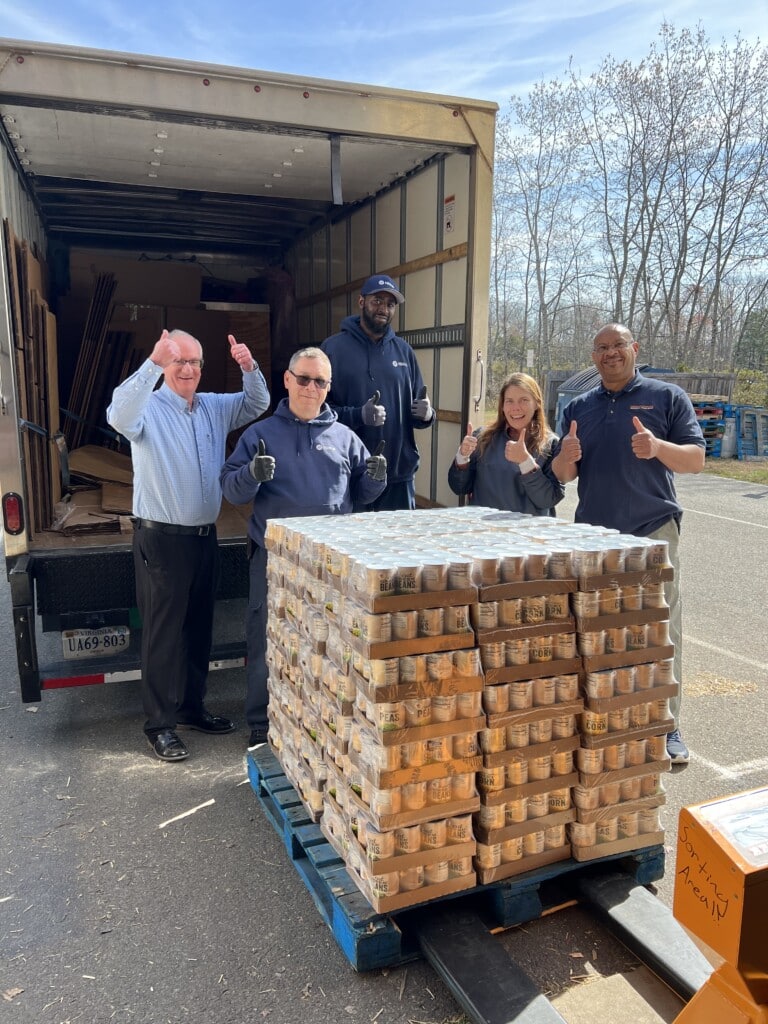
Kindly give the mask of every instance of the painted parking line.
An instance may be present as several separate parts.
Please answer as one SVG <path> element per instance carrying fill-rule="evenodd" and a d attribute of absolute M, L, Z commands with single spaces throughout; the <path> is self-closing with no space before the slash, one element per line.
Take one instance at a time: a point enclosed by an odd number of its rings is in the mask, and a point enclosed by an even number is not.
<path fill-rule="evenodd" d="M 743 762 L 728 766 L 721 765 L 692 751 L 691 752 L 691 760 L 705 767 L 723 779 L 734 781 L 768 770 L 768 757 L 761 758 Z"/>
<path fill-rule="evenodd" d="M 687 513 L 705 516 L 716 519 L 735 524 L 753 527 L 761 529 L 768 529 L 768 524 L 755 523 L 754 521 L 743 520 L 727 516 L 724 516 L 687 507 L 683 507 L 683 511 Z"/>
<path fill-rule="evenodd" d="M 748 665 L 765 672 L 766 666 L 765 661 L 759 661 L 720 647 L 699 639 L 694 638 L 687 634 L 683 635 L 684 644 L 694 644 L 721 655 Z"/>

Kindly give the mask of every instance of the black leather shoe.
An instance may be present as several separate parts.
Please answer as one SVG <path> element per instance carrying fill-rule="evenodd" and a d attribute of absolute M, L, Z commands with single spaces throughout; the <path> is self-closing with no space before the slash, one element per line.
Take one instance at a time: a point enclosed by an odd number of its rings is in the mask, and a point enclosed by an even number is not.
<path fill-rule="evenodd" d="M 228 733 L 235 730 L 235 724 L 228 718 L 221 716 L 212 715 L 208 711 L 204 711 L 193 719 L 183 722 L 179 721 L 176 726 L 180 729 L 190 729 L 212 734 L 221 734 Z"/>
<path fill-rule="evenodd" d="M 162 760 L 169 761 L 180 761 L 186 759 L 189 755 L 189 750 L 172 729 L 166 729 L 158 733 L 154 738 L 146 737 L 156 756 Z"/>
<path fill-rule="evenodd" d="M 268 729 L 267 725 L 262 727 L 255 727 L 251 732 L 248 745 L 248 750 L 250 751 L 254 750 L 268 742 Z"/>

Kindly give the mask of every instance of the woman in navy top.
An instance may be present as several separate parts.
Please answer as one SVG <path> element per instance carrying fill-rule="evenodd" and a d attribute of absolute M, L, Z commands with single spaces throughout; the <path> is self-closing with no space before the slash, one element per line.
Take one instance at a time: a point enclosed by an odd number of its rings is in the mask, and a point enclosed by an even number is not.
<path fill-rule="evenodd" d="M 470 504 L 536 515 L 554 515 L 554 506 L 564 497 L 564 487 L 551 471 L 551 463 L 557 438 L 547 424 L 541 391 L 536 381 L 526 373 L 514 373 L 505 380 L 500 389 L 497 416 L 490 426 L 474 432 L 470 423 L 449 471 L 448 482 L 454 493 L 469 496 Z"/>

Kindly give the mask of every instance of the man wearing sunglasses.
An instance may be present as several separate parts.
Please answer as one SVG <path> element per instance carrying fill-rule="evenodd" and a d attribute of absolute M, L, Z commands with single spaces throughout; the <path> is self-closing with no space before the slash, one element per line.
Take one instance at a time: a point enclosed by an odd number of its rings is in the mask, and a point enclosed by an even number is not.
<path fill-rule="evenodd" d="M 242 369 L 243 391 L 231 394 L 197 393 L 203 364 L 203 348 L 198 340 L 182 330 L 163 331 L 148 359 L 115 390 L 106 417 L 111 426 L 130 441 L 133 466 L 133 547 L 137 602 L 142 619 L 141 684 L 146 723 L 143 730 L 156 756 L 166 762 L 186 760 L 189 751 L 176 732 L 177 726 L 213 734 L 231 732 L 235 726 L 229 719 L 209 713 L 204 704 L 211 643 L 219 555 L 215 524 L 221 505 L 219 473 L 229 432 L 256 419 L 269 405 L 267 384 L 248 348 L 229 335 L 230 356 Z"/>
<path fill-rule="evenodd" d="M 235 505 L 253 503 L 248 526 L 250 591 L 246 623 L 247 654 L 246 683 L 246 718 L 251 731 L 248 747 L 254 748 L 267 740 L 268 671 L 266 661 L 267 579 L 267 553 L 263 544 L 267 519 L 315 515 L 350 514 L 355 506 L 365 506 L 375 501 L 387 484 L 387 460 L 380 451 L 371 455 L 357 435 L 338 421 L 337 415 L 326 402 L 331 383 L 331 364 L 322 349 L 311 347 L 294 352 L 283 378 L 288 397 L 282 400 L 272 416 L 250 426 L 242 435 L 234 451 L 221 470 L 220 480 L 224 496 Z"/>
<path fill-rule="evenodd" d="M 415 355 L 410 345 L 396 334 L 391 325 L 397 309 L 405 300 L 392 279 L 385 274 L 375 274 L 364 282 L 358 299 L 359 315 L 349 316 L 342 321 L 340 332 L 326 339 L 321 346 L 331 362 L 334 382 L 331 404 L 341 422 L 353 429 L 371 451 L 381 440 L 385 441 L 388 460 L 388 485 L 376 501 L 366 507 L 371 510 L 411 509 L 415 507 L 414 477 L 419 465 L 419 454 L 414 431 L 431 427 L 435 418 Z"/>

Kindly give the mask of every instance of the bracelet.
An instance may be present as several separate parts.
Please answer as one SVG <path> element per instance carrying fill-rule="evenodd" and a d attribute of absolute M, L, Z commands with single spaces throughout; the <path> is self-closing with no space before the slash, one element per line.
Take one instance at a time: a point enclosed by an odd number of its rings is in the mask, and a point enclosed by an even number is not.
<path fill-rule="evenodd" d="M 538 465 L 533 457 L 529 455 L 526 460 L 519 464 L 521 474 L 527 474 L 538 468 Z"/>

